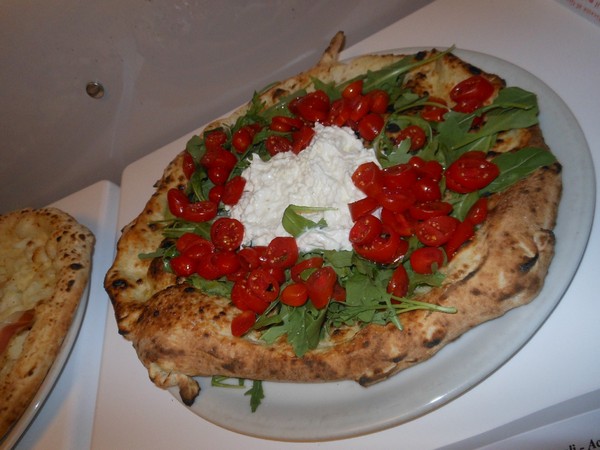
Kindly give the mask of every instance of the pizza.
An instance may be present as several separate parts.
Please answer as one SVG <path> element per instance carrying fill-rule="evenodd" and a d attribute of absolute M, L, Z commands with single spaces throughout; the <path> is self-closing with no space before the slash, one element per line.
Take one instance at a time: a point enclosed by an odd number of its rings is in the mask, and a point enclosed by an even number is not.
<path fill-rule="evenodd" d="M 57 356 L 89 279 L 91 267 L 91 257 L 95 241 L 94 234 L 62 210 L 50 207 L 38 209 L 23 209 L 0 216 L 0 399 L 0 440 L 23 414 L 35 396 Z"/>
<path fill-rule="evenodd" d="M 246 105 L 205 127 L 165 169 L 154 193 L 137 218 L 123 229 L 114 263 L 106 275 L 105 286 L 114 307 L 119 333 L 131 342 L 154 383 L 161 388 L 178 387 L 183 403 L 192 404 L 200 392 L 197 376 L 216 376 L 287 382 L 321 382 L 352 379 L 366 387 L 426 360 L 469 330 L 535 298 L 543 285 L 554 251 L 554 227 L 561 194 L 561 166 L 544 141 L 539 124 L 536 96 L 455 56 L 452 49 L 434 49 L 406 55 L 392 54 L 366 55 L 340 62 L 344 36 L 339 32 L 314 68 L 255 93 Z"/>

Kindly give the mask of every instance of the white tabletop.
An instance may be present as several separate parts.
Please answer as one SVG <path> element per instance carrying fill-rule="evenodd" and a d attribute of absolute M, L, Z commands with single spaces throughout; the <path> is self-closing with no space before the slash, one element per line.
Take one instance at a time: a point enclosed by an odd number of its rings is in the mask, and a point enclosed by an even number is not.
<path fill-rule="evenodd" d="M 313 448 L 336 449 L 393 448 L 436 448 L 453 445 L 457 448 L 477 448 L 511 437 L 517 448 L 551 442 L 559 449 L 600 439 L 596 427 L 600 402 L 600 365 L 598 353 L 600 305 L 592 288 L 600 262 L 598 212 L 596 207 L 594 228 L 579 269 L 561 302 L 543 326 L 517 354 L 484 381 L 451 402 L 419 418 L 390 429 L 346 440 L 314 443 L 285 443 L 249 437 L 216 426 L 200 418 L 181 405 L 170 393 L 158 389 L 150 382 L 131 345 L 118 335 L 111 308 L 99 307 L 98 314 L 108 312 L 91 443 L 92 448 L 169 448 L 252 449 Z M 576 117 L 590 146 L 595 166 L 600 165 L 600 130 L 596 123 L 600 94 L 597 84 L 599 27 L 553 1 L 438 0 L 347 50 L 344 56 L 405 47 L 455 46 L 496 56 L 522 67 L 546 83 L 565 101 Z M 68 384 L 64 391 L 65 400 L 46 406 L 30 430 L 32 441 L 23 440 L 23 449 L 37 443 L 40 448 L 87 448 L 87 424 L 80 429 L 71 411 L 78 411 L 77 399 L 93 395 L 93 386 L 82 391 L 72 375 L 58 382 Z M 189 136 L 185 136 L 129 166 L 123 173 L 117 230 L 136 216 L 152 191 L 152 185 L 172 157 L 183 148 Z M 92 293 L 106 302 L 106 297 L 100 291 L 107 261 L 95 262 Z M 531 441 L 515 441 L 515 435 L 538 428 Z M 99 251 L 112 254 L 115 228 L 95 231 L 112 234 L 113 242 Z M 91 420 L 87 399 L 81 414 L 86 424 Z M 79 365 L 82 375 L 93 378 L 94 372 Z M 99 342 L 81 342 L 77 346 L 89 345 L 97 350 Z M 550 423 L 554 433 L 539 428 Z M 86 325 L 103 317 L 86 318 Z M 110 215 L 114 210 L 103 205 L 105 213 Z"/>

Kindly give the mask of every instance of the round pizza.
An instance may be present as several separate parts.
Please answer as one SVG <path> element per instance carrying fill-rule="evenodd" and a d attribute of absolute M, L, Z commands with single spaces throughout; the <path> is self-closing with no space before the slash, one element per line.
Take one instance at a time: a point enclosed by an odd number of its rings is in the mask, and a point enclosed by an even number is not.
<path fill-rule="evenodd" d="M 113 304 L 120 334 L 131 341 L 154 383 L 163 388 L 177 386 L 184 402 L 192 405 L 200 391 L 198 376 L 231 377 L 260 381 L 317 382 L 352 379 L 367 387 L 427 359 L 470 329 L 534 299 L 543 285 L 554 250 L 554 227 L 561 194 L 561 166 L 546 145 L 539 126 L 537 96 L 454 56 L 453 49 L 420 51 L 414 54 L 376 54 L 338 61 L 345 36 L 339 32 L 314 68 L 255 93 L 247 105 L 205 127 L 166 168 L 154 194 L 136 219 L 123 229 L 114 263 L 105 277 L 105 287 Z"/>
<path fill-rule="evenodd" d="M 31 209 L 27 208 L 0 216 L 0 399 L 0 440 L 7 433 L 23 414 L 34 398 L 59 353 L 89 279 L 91 271 L 91 260 L 95 237 L 88 229 L 62 210 L 54 208 Z"/>

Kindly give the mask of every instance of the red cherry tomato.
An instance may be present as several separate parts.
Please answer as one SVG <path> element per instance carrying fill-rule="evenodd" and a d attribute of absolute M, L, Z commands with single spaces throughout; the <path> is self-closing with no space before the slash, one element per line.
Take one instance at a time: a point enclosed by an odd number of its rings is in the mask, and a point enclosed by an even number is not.
<path fill-rule="evenodd" d="M 263 300 L 249 290 L 246 279 L 242 279 L 235 282 L 232 288 L 231 295 L 231 301 L 237 308 L 243 311 L 252 311 L 253 313 L 260 314 L 264 313 L 270 303 Z"/>
<path fill-rule="evenodd" d="M 261 253 L 256 248 L 252 247 L 244 247 L 237 252 L 241 264 L 244 270 L 248 272 L 259 267 L 261 263 L 260 256 L 261 258 Z"/>
<path fill-rule="evenodd" d="M 302 120 L 296 117 L 282 116 L 274 116 L 271 120 L 269 127 L 270 130 L 280 132 L 290 132 L 302 128 L 304 124 Z"/>
<path fill-rule="evenodd" d="M 195 163 L 192 156 L 187 152 L 185 152 L 183 158 L 182 167 L 184 174 L 188 180 L 191 178 L 195 171 L 196 167 L 195 168 Z"/>
<path fill-rule="evenodd" d="M 314 269 L 322 268 L 324 262 L 323 258 L 316 256 L 301 261 L 294 265 L 291 269 L 291 276 L 292 280 L 298 283 L 304 282 L 307 276 L 302 274 L 307 270 Z"/>
<path fill-rule="evenodd" d="M 286 305 L 296 307 L 304 305 L 308 299 L 308 290 L 305 284 L 301 283 L 293 283 L 286 286 L 281 293 L 281 302 Z"/>
<path fill-rule="evenodd" d="M 346 86 L 342 91 L 342 97 L 348 99 L 352 99 L 356 98 L 362 94 L 363 86 L 364 83 L 362 79 L 357 80 L 353 81 Z"/>
<path fill-rule="evenodd" d="M 381 220 L 372 215 L 365 215 L 357 220 L 352 227 L 349 233 L 349 240 L 352 244 L 363 245 L 372 242 L 375 238 L 381 234 L 383 227 Z"/>
<path fill-rule="evenodd" d="M 181 216 L 184 220 L 192 222 L 206 222 L 211 220 L 216 217 L 218 209 L 217 205 L 210 201 L 197 201 L 199 202 L 190 203 L 184 206 Z"/>
<path fill-rule="evenodd" d="M 384 229 L 384 232 L 369 243 L 361 245 L 356 244 L 352 245 L 355 252 L 362 257 L 370 261 L 381 264 L 390 264 L 396 262 L 405 254 L 408 249 L 408 242 L 402 239 L 399 234 L 392 230 Z"/>
<path fill-rule="evenodd" d="M 416 227 L 415 233 L 420 242 L 427 246 L 437 247 L 443 245 L 449 240 L 456 229 L 460 221 L 450 216 L 436 216 L 419 223 Z"/>
<path fill-rule="evenodd" d="M 170 261 L 170 266 L 174 273 L 178 276 L 187 277 L 193 274 L 196 269 L 196 265 L 195 261 L 191 258 L 185 255 L 180 255 L 173 257 Z"/>
<path fill-rule="evenodd" d="M 210 190 L 208 196 L 210 201 L 218 205 L 220 203 L 223 193 L 224 189 L 224 185 L 214 185 Z"/>
<path fill-rule="evenodd" d="M 230 168 L 222 166 L 214 166 L 207 169 L 208 178 L 216 185 L 223 185 L 227 180 L 231 172 Z"/>
<path fill-rule="evenodd" d="M 448 108 L 446 106 L 446 102 L 442 99 L 434 97 L 430 97 L 427 101 L 438 104 L 444 106 L 428 105 L 424 106 L 421 112 L 421 117 L 426 120 L 432 122 L 440 122 L 444 121 L 444 115 L 448 112 Z"/>
<path fill-rule="evenodd" d="M 453 88 L 450 93 L 450 99 L 456 103 L 453 109 L 460 112 L 469 113 L 483 105 L 485 101 L 489 99 L 494 94 L 494 88 L 490 81 L 480 75 L 475 75 L 460 82 L 455 86 Z"/>
<path fill-rule="evenodd" d="M 388 283 L 387 288 L 387 292 L 391 294 L 396 297 L 404 297 L 408 292 L 409 282 L 409 278 L 405 268 L 400 264 L 394 271 L 391 278 Z"/>
<path fill-rule="evenodd" d="M 352 220 L 354 222 L 366 214 L 370 214 L 376 210 L 379 206 L 378 202 L 374 199 L 370 197 L 367 197 L 348 204 L 349 209 Z"/>
<path fill-rule="evenodd" d="M 219 149 L 227 142 L 228 138 L 227 134 L 222 130 L 218 129 L 214 130 L 208 132 L 204 134 L 204 143 L 207 151 L 211 151 Z"/>
<path fill-rule="evenodd" d="M 454 207 L 449 203 L 441 201 L 431 201 L 429 202 L 423 202 L 412 205 L 409 209 L 409 213 L 411 217 L 417 220 L 426 220 L 433 217 L 447 215 L 451 213 Z"/>
<path fill-rule="evenodd" d="M 389 101 L 389 94 L 385 91 L 380 89 L 376 89 L 366 93 L 371 99 L 371 112 L 379 114 L 384 114 L 387 112 Z"/>
<path fill-rule="evenodd" d="M 332 296 L 337 280 L 337 275 L 334 269 L 329 266 L 325 266 L 318 269 L 312 273 L 306 282 L 306 286 L 308 291 L 308 296 L 310 300 L 317 309 L 322 309 L 327 305 Z"/>
<path fill-rule="evenodd" d="M 220 147 L 215 149 L 209 150 L 208 148 L 200 160 L 201 164 L 208 169 L 216 167 L 221 167 L 231 171 L 238 161 L 237 157 L 231 152 L 223 147 Z"/>
<path fill-rule="evenodd" d="M 171 188 L 167 193 L 167 200 L 170 212 L 176 217 L 181 217 L 183 213 L 185 207 L 190 204 L 188 197 L 180 190 L 175 188 Z"/>
<path fill-rule="evenodd" d="M 196 273 L 203 278 L 207 280 L 215 280 L 219 278 L 223 275 L 218 267 L 213 264 L 212 257 L 204 257 L 196 260 Z"/>
<path fill-rule="evenodd" d="M 384 179 L 382 170 L 373 162 L 368 162 L 359 165 L 352 175 L 351 178 L 355 186 L 365 194 L 370 197 L 376 198 L 382 191 L 383 187 L 383 181 Z"/>
<path fill-rule="evenodd" d="M 377 137 L 380 133 L 384 125 L 384 121 L 383 117 L 379 114 L 369 113 L 361 119 L 358 123 L 358 132 L 362 138 L 368 141 L 371 141 Z"/>
<path fill-rule="evenodd" d="M 425 145 L 427 138 L 425 131 L 420 127 L 416 125 L 410 125 L 400 131 L 396 138 L 396 142 L 399 143 L 407 139 L 411 139 L 410 151 L 415 151 L 421 149 Z"/>
<path fill-rule="evenodd" d="M 440 200 L 442 195 L 440 187 L 438 183 L 434 181 L 430 178 L 425 177 L 418 180 L 413 184 L 412 188 L 412 192 L 414 193 L 416 201 L 421 202 L 435 201 Z"/>
<path fill-rule="evenodd" d="M 349 100 L 344 98 L 340 98 L 333 102 L 329 111 L 327 119 L 327 124 L 336 126 L 341 127 L 347 124 L 350 117 L 352 111 L 351 106 Z"/>
<path fill-rule="evenodd" d="M 199 235 L 191 232 L 187 232 L 180 236 L 176 242 L 176 248 L 180 253 L 184 253 L 188 249 L 196 245 L 203 245 L 212 250 L 214 248 L 211 242 Z"/>
<path fill-rule="evenodd" d="M 246 181 L 242 176 L 235 176 L 224 185 L 223 192 L 221 196 L 221 201 L 227 205 L 232 206 L 238 203 L 243 193 Z"/>
<path fill-rule="evenodd" d="M 357 123 L 370 112 L 371 108 L 372 99 L 368 96 L 364 95 L 360 95 L 350 100 L 350 108 L 351 110 L 349 120 L 355 123 Z"/>
<path fill-rule="evenodd" d="M 434 272 L 434 269 L 439 268 L 444 264 L 444 252 L 439 247 L 422 247 L 417 249 L 411 254 L 410 259 L 411 266 L 416 273 L 423 274 L 430 274 Z"/>
<path fill-rule="evenodd" d="M 384 187 L 381 193 L 376 197 L 380 205 L 384 208 L 397 213 L 406 211 L 409 207 L 415 203 L 415 196 L 412 190 L 400 188 L 392 188 Z"/>
<path fill-rule="evenodd" d="M 325 122 L 329 114 L 330 100 L 326 93 L 321 90 L 317 90 L 297 99 L 289 104 L 289 108 L 291 112 L 297 115 L 306 121 L 311 123 L 318 122 Z"/>
<path fill-rule="evenodd" d="M 399 164 L 397 165 L 391 166 L 384 169 L 384 185 L 390 188 L 395 188 L 410 189 L 418 181 L 418 171 L 413 167 L 407 164 Z"/>
<path fill-rule="evenodd" d="M 474 228 L 473 224 L 468 221 L 458 223 L 456 229 L 446 244 L 445 249 L 448 259 L 452 259 L 460 247 L 474 236 Z"/>
<path fill-rule="evenodd" d="M 222 276 L 225 275 L 230 275 L 236 272 L 240 269 L 241 265 L 240 259 L 236 253 L 231 251 L 219 251 L 214 253 L 211 257 L 212 261 L 210 262 L 215 266 Z"/>
<path fill-rule="evenodd" d="M 243 311 L 233 318 L 231 325 L 231 331 L 232 335 L 236 337 L 240 337 L 247 333 L 254 325 L 256 322 L 256 316 L 254 312 L 246 310 L 248 311 Z"/>
<path fill-rule="evenodd" d="M 249 148 L 253 141 L 254 133 L 252 129 L 248 126 L 243 126 L 234 133 L 232 137 L 232 145 L 235 150 L 239 153 L 243 153 Z"/>
<path fill-rule="evenodd" d="M 470 222 L 474 225 L 478 225 L 484 222 L 487 217 L 488 209 L 488 202 L 487 197 L 483 197 L 478 199 L 475 203 L 469 210 L 465 219 Z"/>
<path fill-rule="evenodd" d="M 497 165 L 485 159 L 466 157 L 461 157 L 450 165 L 446 170 L 446 185 L 448 189 L 460 193 L 467 193 L 476 191 L 484 188 L 490 184 L 500 173 Z"/>
<path fill-rule="evenodd" d="M 247 280 L 247 286 L 250 292 L 258 297 L 262 300 L 269 303 L 275 300 L 279 296 L 280 286 L 275 276 L 262 268 L 252 270 L 248 275 Z"/>
<path fill-rule="evenodd" d="M 268 245 L 264 256 L 266 265 L 271 267 L 283 269 L 292 267 L 296 262 L 299 256 L 299 252 L 296 240 L 292 237 L 275 237 Z"/>
<path fill-rule="evenodd" d="M 276 154 L 291 151 L 293 148 L 292 142 L 286 136 L 280 135 L 270 135 L 265 142 L 265 146 L 270 156 L 275 156 Z"/>
<path fill-rule="evenodd" d="M 306 126 L 304 126 L 292 133 L 292 153 L 298 154 L 308 146 L 312 140 L 315 134 L 315 132 L 313 128 Z"/>
<path fill-rule="evenodd" d="M 416 223 L 409 215 L 404 212 L 395 213 L 387 209 L 383 208 L 381 212 L 381 219 L 385 227 L 392 230 L 398 234 L 402 237 L 409 237 L 413 235 L 413 231 Z"/>
<path fill-rule="evenodd" d="M 241 244 L 243 240 L 244 228 L 242 223 L 235 219 L 226 217 L 223 217 L 218 219 L 212 224 L 210 232 L 212 242 L 217 249 L 225 251 L 235 251 Z"/>

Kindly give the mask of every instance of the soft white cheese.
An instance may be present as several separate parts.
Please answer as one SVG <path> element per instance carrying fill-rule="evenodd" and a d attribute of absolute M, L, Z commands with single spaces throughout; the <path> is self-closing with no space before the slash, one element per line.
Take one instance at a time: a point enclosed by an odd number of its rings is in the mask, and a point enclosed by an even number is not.
<path fill-rule="evenodd" d="M 328 127 L 317 124 L 315 128 L 316 133 L 309 146 L 297 155 L 291 152 L 279 153 L 266 162 L 257 157 L 253 158 L 250 165 L 242 174 L 246 181 L 245 189 L 239 202 L 230 209 L 230 216 L 243 222 L 245 229 L 244 245 L 267 245 L 275 236 L 289 236 L 282 226 L 283 211 L 290 205 L 332 208 L 331 210 L 303 215 L 308 219 L 318 222 L 322 217 L 327 223 L 327 227 L 311 229 L 296 238 L 301 251 L 309 251 L 313 249 L 346 250 L 351 249 L 348 237 L 352 222 L 347 204 L 365 197 L 352 183 L 351 175 L 360 164 L 371 161 L 376 162 L 376 158 L 372 149 L 366 149 L 350 128 Z"/>

